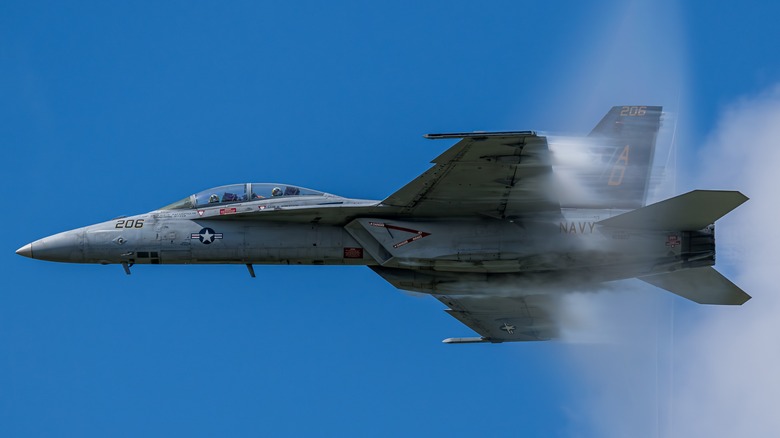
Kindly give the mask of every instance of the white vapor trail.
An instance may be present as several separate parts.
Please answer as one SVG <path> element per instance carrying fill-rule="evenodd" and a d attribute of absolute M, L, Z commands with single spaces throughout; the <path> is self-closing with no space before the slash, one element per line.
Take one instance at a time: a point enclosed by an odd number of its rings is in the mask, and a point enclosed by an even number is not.
<path fill-rule="evenodd" d="M 562 402 L 571 419 L 571 436 L 625 437 L 759 437 L 780 436 L 780 299 L 775 272 L 780 263 L 774 244 L 780 243 L 780 127 L 780 85 L 760 95 L 743 99 L 726 108 L 713 132 L 698 144 L 699 159 L 687 160 L 685 188 L 661 188 L 649 202 L 655 202 L 694 188 L 740 190 L 752 199 L 716 223 L 718 256 L 716 268 L 754 297 L 743 306 L 700 306 L 639 281 L 622 282 L 599 294 L 572 294 L 566 298 L 572 313 L 565 335 L 565 353 L 569 359 L 572 399 Z M 687 64 L 676 5 L 672 2 L 631 2 L 620 3 L 613 14 L 601 17 L 604 31 L 589 39 L 591 48 L 584 59 L 573 59 L 569 70 L 579 72 L 571 84 L 562 84 L 560 98 L 567 104 L 554 105 L 555 111 L 571 107 L 578 131 L 593 126 L 593 114 L 602 114 L 612 105 L 635 104 L 664 105 L 665 113 L 679 115 L 685 123 Z M 674 122 L 669 116 L 659 138 L 656 165 L 665 161 Z M 683 147 L 690 143 L 684 124 L 676 140 Z M 577 121 L 577 114 L 591 118 Z"/>
<path fill-rule="evenodd" d="M 579 426 L 573 435 L 608 437 L 642 436 L 679 437 L 775 437 L 780 429 L 780 298 L 775 272 L 780 261 L 774 246 L 780 242 L 780 227 L 776 223 L 780 215 L 780 171 L 780 85 L 761 95 L 735 103 L 724 113 L 715 130 L 700 149 L 700 157 L 696 160 L 698 177 L 692 182 L 695 188 L 739 190 L 752 199 L 717 222 L 718 268 L 754 298 L 742 306 L 709 306 L 695 304 L 649 286 L 627 283 L 622 293 L 609 292 L 573 298 L 570 304 L 592 319 L 600 320 L 600 332 L 611 334 L 611 342 L 594 344 L 566 344 L 576 378 L 575 389 L 581 395 L 570 408 L 573 423 Z"/>
<path fill-rule="evenodd" d="M 698 159 L 686 160 L 684 188 L 661 187 L 648 202 L 654 202 L 695 189 L 740 190 L 751 199 L 716 223 L 717 269 L 754 297 L 742 306 L 709 306 L 696 304 L 636 280 L 618 283 L 605 292 L 567 295 L 569 310 L 563 348 L 569 364 L 572 399 L 561 401 L 571 420 L 570 436 L 627 437 L 780 437 L 780 294 L 776 272 L 780 264 L 775 246 L 780 243 L 780 84 L 762 94 L 737 101 L 725 109 L 714 131 L 702 141 L 697 141 Z M 663 0 L 655 2 L 616 2 L 594 16 L 600 24 L 582 38 L 580 56 L 571 56 L 564 70 L 578 72 L 569 84 L 557 84 L 561 95 L 552 97 L 553 120 L 574 120 L 573 132 L 585 132 L 596 122 L 594 114 L 602 114 L 613 105 L 664 105 L 665 114 L 679 116 L 682 128 L 675 134 L 676 142 L 684 147 L 691 142 L 685 128 L 686 91 L 687 59 L 677 2 Z M 666 159 L 675 121 L 665 117 L 656 154 L 657 166 Z"/>
<path fill-rule="evenodd" d="M 697 312 L 701 319 L 689 327 L 687 332 L 678 334 L 679 341 L 675 350 L 675 383 L 672 393 L 675 408 L 671 420 L 673 436 L 732 437 L 736 436 L 767 437 L 780 435 L 780 301 L 776 271 L 780 261 L 775 245 L 780 243 L 780 228 L 777 224 L 780 213 L 780 172 L 780 85 L 761 95 L 737 102 L 726 111 L 701 153 L 702 170 L 698 185 L 702 187 L 740 190 L 752 199 L 717 223 L 716 231 L 719 252 L 718 267 L 754 298 L 741 307 L 704 308 Z"/>

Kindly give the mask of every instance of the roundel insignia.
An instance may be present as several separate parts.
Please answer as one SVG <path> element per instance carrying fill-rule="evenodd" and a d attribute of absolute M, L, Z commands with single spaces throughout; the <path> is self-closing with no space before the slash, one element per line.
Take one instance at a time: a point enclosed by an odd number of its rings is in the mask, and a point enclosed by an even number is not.
<path fill-rule="evenodd" d="M 197 233 L 191 233 L 191 239 L 198 239 L 202 243 L 207 245 L 213 243 L 217 239 L 223 239 L 223 233 L 217 233 L 212 229 L 207 227 L 202 229 Z"/>
<path fill-rule="evenodd" d="M 513 334 L 516 329 L 516 326 L 505 322 L 502 326 L 498 327 L 502 330 L 508 333 L 509 334 Z"/>

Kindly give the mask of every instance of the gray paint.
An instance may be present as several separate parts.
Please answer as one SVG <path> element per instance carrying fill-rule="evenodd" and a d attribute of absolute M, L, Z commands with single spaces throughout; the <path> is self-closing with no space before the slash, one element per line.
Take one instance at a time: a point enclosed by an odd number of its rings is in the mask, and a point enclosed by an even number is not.
<path fill-rule="evenodd" d="M 551 339 L 557 336 L 556 314 L 560 295 L 572 290 L 597 289 L 604 282 L 636 277 L 701 303 L 741 304 L 750 297 L 711 268 L 715 261 L 714 221 L 748 199 L 738 192 L 696 191 L 643 208 L 661 114 L 660 106 L 614 107 L 587 138 L 559 140 L 555 144 L 531 131 L 432 135 L 428 138 L 463 138 L 434 160 L 434 166 L 383 201 L 351 199 L 284 184 L 236 184 L 205 190 L 156 211 L 113 220 L 53 235 L 28 244 L 16 251 L 22 256 L 59 262 L 121 264 L 128 273 L 133 264 L 247 264 L 252 275 L 252 264 L 367 265 L 399 289 L 431 294 L 448 306 L 448 313 L 476 331 L 480 338 L 450 338 L 447 343 L 522 341 Z"/>

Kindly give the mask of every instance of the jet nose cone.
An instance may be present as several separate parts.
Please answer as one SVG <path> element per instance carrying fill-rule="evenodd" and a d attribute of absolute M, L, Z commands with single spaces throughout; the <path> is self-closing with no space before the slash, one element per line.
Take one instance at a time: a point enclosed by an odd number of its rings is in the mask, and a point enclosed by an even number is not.
<path fill-rule="evenodd" d="M 32 251 L 32 244 L 30 243 L 28 244 L 23 246 L 17 250 L 16 249 L 16 254 L 26 257 L 31 258 L 33 258 Z"/>
<path fill-rule="evenodd" d="M 81 230 L 72 230 L 47 237 L 33 242 L 24 246 L 16 251 L 17 254 L 35 259 L 62 262 L 82 262 L 84 258 L 83 255 L 83 238 Z"/>

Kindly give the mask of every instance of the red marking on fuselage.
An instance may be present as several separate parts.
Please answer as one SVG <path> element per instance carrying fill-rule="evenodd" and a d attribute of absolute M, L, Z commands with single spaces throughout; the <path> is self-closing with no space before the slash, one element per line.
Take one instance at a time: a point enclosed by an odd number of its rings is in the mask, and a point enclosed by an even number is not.
<path fill-rule="evenodd" d="M 344 247 L 343 252 L 343 257 L 346 258 L 353 258 L 362 259 L 363 257 L 364 251 L 363 253 L 363 248 L 357 247 Z"/>
<path fill-rule="evenodd" d="M 425 232 L 406 229 L 404 229 L 404 232 L 408 230 L 412 232 L 418 233 L 418 234 L 410 238 L 398 243 L 393 245 L 393 248 L 398 248 L 430 235 L 430 233 Z"/>
<path fill-rule="evenodd" d="M 369 222 L 369 225 L 377 227 L 382 227 L 388 229 L 400 231 L 414 234 L 416 235 L 393 245 L 393 248 L 398 248 L 420 239 L 426 237 L 430 235 L 430 233 L 422 231 L 398 226 L 384 223 L 373 222 Z"/>

